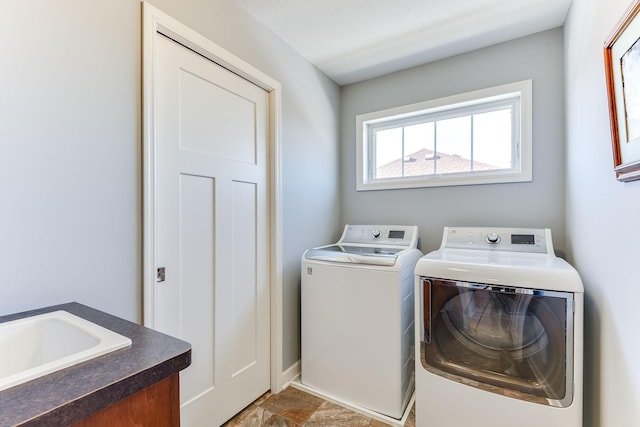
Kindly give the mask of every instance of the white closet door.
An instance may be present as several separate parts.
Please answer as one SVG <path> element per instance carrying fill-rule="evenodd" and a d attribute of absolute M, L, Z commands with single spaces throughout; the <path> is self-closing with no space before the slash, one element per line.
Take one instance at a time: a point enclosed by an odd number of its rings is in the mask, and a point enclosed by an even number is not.
<path fill-rule="evenodd" d="M 269 108 L 268 92 L 160 34 L 156 34 L 154 80 L 156 167 L 156 266 L 165 268 L 165 280 L 156 284 L 155 325 L 158 330 L 181 338 L 193 344 L 192 365 L 181 373 L 182 425 L 189 427 L 220 425 L 270 388 L 270 347 L 270 308 L 268 257 L 267 148 Z"/>

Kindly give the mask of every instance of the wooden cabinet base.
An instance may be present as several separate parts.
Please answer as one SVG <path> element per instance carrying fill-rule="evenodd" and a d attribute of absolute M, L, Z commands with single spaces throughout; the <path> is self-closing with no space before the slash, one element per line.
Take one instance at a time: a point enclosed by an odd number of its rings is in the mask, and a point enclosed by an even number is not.
<path fill-rule="evenodd" d="M 171 376 L 116 403 L 73 425 L 73 427 L 142 427 L 146 426 L 161 427 L 178 427 L 180 423 L 179 392 L 179 373 Z"/>

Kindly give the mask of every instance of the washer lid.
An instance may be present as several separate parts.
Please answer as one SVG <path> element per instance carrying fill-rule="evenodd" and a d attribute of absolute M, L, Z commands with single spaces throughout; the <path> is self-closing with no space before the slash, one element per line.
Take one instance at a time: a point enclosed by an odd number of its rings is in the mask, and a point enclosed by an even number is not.
<path fill-rule="evenodd" d="M 306 259 L 346 263 L 389 266 L 395 265 L 399 253 L 405 249 L 365 246 L 332 245 L 308 250 L 305 254 Z"/>

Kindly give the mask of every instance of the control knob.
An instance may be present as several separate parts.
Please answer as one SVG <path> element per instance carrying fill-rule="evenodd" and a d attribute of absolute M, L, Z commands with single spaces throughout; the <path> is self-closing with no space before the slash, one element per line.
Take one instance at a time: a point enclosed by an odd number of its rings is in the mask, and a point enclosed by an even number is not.
<path fill-rule="evenodd" d="M 372 237 L 376 238 L 380 237 L 381 233 L 379 229 L 374 229 L 372 232 Z"/>
<path fill-rule="evenodd" d="M 500 236 L 496 233 L 490 233 L 492 234 L 488 234 L 485 238 L 486 242 L 492 244 L 496 244 L 500 242 Z"/>

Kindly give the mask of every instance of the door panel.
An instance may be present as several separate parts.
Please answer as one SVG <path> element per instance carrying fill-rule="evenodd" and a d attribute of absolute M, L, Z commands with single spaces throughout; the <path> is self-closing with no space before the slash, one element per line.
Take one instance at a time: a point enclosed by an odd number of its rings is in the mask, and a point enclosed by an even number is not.
<path fill-rule="evenodd" d="M 185 426 L 220 425 L 269 389 L 270 325 L 269 301 L 267 172 L 268 94 L 262 89 L 167 38 L 157 34 L 156 49 L 155 83 L 156 133 L 156 257 L 157 267 L 166 266 L 166 281 L 157 285 L 155 326 L 160 330 L 189 341 L 193 346 L 192 365 L 181 373 L 181 391 L 182 421 Z"/>
<path fill-rule="evenodd" d="M 194 349 L 191 367 L 182 373 L 181 401 L 186 402 L 195 398 L 204 391 L 212 389 L 215 385 L 215 338 L 215 316 L 215 301 L 214 297 L 215 277 L 212 262 L 214 258 L 214 211 L 215 207 L 214 190 L 215 182 L 213 178 L 190 175 L 180 175 L 180 233 L 181 237 L 180 248 L 180 309 L 180 337 L 192 344 Z M 192 325 L 200 325 L 196 329 Z"/>
<path fill-rule="evenodd" d="M 255 125 L 256 107 L 255 103 L 198 76 L 180 69 L 180 93 L 179 98 L 180 112 L 180 140 L 181 148 L 253 164 L 256 164 L 256 132 Z M 221 84 L 225 84 L 229 76 L 225 76 Z"/>
<path fill-rule="evenodd" d="M 251 268 L 256 265 L 256 252 L 254 235 L 256 226 L 255 221 L 256 189 L 254 184 L 234 181 L 232 185 L 233 191 L 233 212 L 234 220 L 232 233 L 233 237 L 233 258 L 232 262 L 233 278 L 232 316 L 231 323 L 235 329 L 232 335 L 233 347 L 233 376 L 255 363 L 257 359 L 256 348 L 257 314 L 255 309 L 258 296 L 256 292 L 255 281 L 256 268 Z"/>

